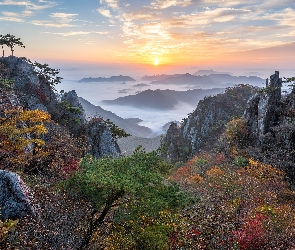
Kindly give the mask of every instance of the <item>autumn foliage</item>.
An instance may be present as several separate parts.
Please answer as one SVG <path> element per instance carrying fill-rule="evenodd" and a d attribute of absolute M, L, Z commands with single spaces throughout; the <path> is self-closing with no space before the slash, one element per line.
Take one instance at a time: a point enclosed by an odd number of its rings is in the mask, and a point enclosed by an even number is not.
<path fill-rule="evenodd" d="M 45 127 L 45 123 L 50 121 L 50 115 L 44 111 L 36 110 L 24 110 L 19 107 L 10 107 L 2 110 L 0 125 L 0 136 L 1 140 L 0 145 L 0 154 L 2 166 L 1 169 L 20 169 L 24 170 L 24 168 L 29 167 L 33 159 L 37 159 L 44 156 L 42 149 L 44 147 L 45 143 L 41 136 L 46 135 L 47 131 Z"/>
<path fill-rule="evenodd" d="M 239 165 L 230 157 L 228 158 L 219 154 L 210 152 L 197 155 L 185 165 L 178 170 L 169 178 L 181 184 L 183 189 L 188 190 L 199 198 L 199 202 L 188 208 L 182 211 L 182 218 L 188 221 L 185 225 L 190 225 L 174 233 L 174 249 L 184 247 L 180 249 L 289 249 L 294 243 L 295 221 L 295 209 L 291 197 L 295 198 L 295 193 L 289 189 L 289 185 L 285 181 L 285 174 L 280 170 L 250 158 L 245 167 Z"/>

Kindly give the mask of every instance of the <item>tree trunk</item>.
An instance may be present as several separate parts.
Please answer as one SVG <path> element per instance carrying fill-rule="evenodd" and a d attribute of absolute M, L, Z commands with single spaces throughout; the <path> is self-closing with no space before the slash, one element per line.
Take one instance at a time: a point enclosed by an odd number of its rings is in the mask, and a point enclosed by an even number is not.
<path fill-rule="evenodd" d="M 123 191 L 119 191 L 121 192 L 118 192 L 107 201 L 104 208 L 99 217 L 100 218 L 94 219 L 95 215 L 97 212 L 97 210 L 94 210 L 91 214 L 90 224 L 85 236 L 83 240 L 82 241 L 81 246 L 77 249 L 81 250 L 88 245 L 94 232 L 100 224 L 102 224 L 106 216 L 112 207 L 113 203 L 117 200 L 123 196 L 124 192 Z"/>

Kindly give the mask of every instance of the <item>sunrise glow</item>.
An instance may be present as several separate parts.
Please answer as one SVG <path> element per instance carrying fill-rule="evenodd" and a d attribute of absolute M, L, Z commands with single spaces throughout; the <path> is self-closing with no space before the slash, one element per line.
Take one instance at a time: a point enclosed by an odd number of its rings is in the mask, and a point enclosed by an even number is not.
<path fill-rule="evenodd" d="M 207 0 L 201 1 L 183 0 L 148 0 L 138 1 L 132 5 L 128 0 L 124 3 L 118 0 L 109 0 L 78 2 L 72 5 L 68 2 L 28 0 L 19 1 L 13 0 L 0 0 L 0 22 L 2 34 L 11 33 L 22 39 L 27 49 L 16 48 L 15 55 L 25 57 L 43 62 L 58 61 L 66 62 L 135 64 L 161 68 L 171 65 L 182 67 L 197 66 L 202 68 L 218 66 L 235 67 L 269 66 L 285 64 L 291 69 L 295 63 L 295 57 L 289 52 L 295 49 L 295 1 L 272 1 L 268 2 L 260 0 L 255 1 L 255 8 L 252 1 L 219 1 Z"/>
<path fill-rule="evenodd" d="M 153 64 L 156 66 L 158 66 L 160 62 L 161 61 L 157 58 L 155 58 Z"/>

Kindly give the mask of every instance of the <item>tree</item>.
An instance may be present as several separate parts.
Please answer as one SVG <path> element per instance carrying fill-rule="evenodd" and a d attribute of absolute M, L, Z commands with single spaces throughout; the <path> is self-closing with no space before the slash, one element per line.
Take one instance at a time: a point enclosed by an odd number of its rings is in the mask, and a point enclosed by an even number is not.
<path fill-rule="evenodd" d="M 64 183 L 67 192 L 79 194 L 83 199 L 87 199 L 92 203 L 93 209 L 91 216 L 90 221 L 81 249 L 89 244 L 93 234 L 98 227 L 103 224 L 106 217 L 113 212 L 113 223 L 122 227 L 126 227 L 133 232 L 132 236 L 142 232 L 148 233 L 150 229 L 166 240 L 165 244 L 169 244 L 168 232 L 172 230 L 172 227 L 166 224 L 155 222 L 163 211 L 173 212 L 185 204 L 186 196 L 184 193 L 180 192 L 177 186 L 164 182 L 166 176 L 170 171 L 172 166 L 164 162 L 156 152 L 147 153 L 139 149 L 134 152 L 132 156 L 112 159 L 108 158 L 102 159 L 95 159 L 90 156 L 85 157 L 80 164 L 81 171 L 78 171 Z M 145 237 L 142 236 L 133 238 L 134 244 L 140 246 L 140 241 Z M 132 222 L 132 226 L 125 224 L 125 222 Z M 126 230 L 126 237 L 128 237 L 128 230 Z M 142 245 L 140 249 L 147 249 Z"/>
<path fill-rule="evenodd" d="M 36 62 L 32 64 L 35 69 L 35 71 L 39 77 L 43 77 L 44 79 L 48 81 L 48 82 L 53 88 L 56 84 L 60 83 L 63 78 L 57 76 L 59 73 L 59 69 L 56 69 L 50 68 L 48 64 L 42 64 L 35 61 Z"/>
<path fill-rule="evenodd" d="M 36 110 L 28 110 L 24 111 L 21 107 L 2 106 L 0 122 L 0 157 L 2 168 L 6 168 L 13 169 L 19 166 L 23 167 L 31 164 L 33 158 L 40 158 L 43 154 L 42 148 L 45 143 L 42 139 L 42 136 L 48 132 L 43 124 L 50 121 L 50 115 L 44 111 Z"/>
<path fill-rule="evenodd" d="M 118 126 L 108 119 L 106 120 L 105 121 L 105 122 L 109 127 L 111 131 L 113 139 L 117 139 L 125 137 L 131 136 L 130 134 L 126 133 L 126 131 L 125 130 L 118 127 Z"/>
<path fill-rule="evenodd" d="M 293 94 L 294 92 L 295 94 L 295 77 L 292 77 L 288 78 L 284 78 L 284 81 L 283 82 L 290 84 L 288 85 L 291 89 Z"/>
<path fill-rule="evenodd" d="M 25 48 L 25 47 L 21 41 L 20 42 L 20 38 L 16 38 L 15 36 L 10 34 L 5 34 L 7 35 L 0 35 L 0 45 L 2 45 L 2 49 L 3 49 L 3 45 L 5 45 L 9 47 L 11 49 L 12 55 L 13 57 L 14 48 L 15 46 L 19 46 Z M 3 57 L 4 55 L 4 50 L 3 52 Z"/>

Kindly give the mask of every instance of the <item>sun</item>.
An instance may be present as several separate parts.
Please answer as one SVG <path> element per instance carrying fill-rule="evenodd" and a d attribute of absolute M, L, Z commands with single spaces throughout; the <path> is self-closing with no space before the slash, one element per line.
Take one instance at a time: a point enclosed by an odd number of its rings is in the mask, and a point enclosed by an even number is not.
<path fill-rule="evenodd" d="M 160 61 L 158 58 L 155 58 L 153 63 L 155 66 L 159 65 Z"/>

